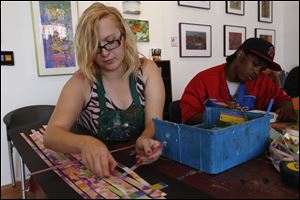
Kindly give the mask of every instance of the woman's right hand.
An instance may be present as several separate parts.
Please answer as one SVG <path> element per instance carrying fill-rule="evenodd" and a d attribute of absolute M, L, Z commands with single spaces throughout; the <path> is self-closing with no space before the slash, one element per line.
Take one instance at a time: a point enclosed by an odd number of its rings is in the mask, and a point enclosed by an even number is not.
<path fill-rule="evenodd" d="M 117 163 L 104 143 L 99 140 L 95 138 L 90 136 L 85 136 L 80 145 L 80 150 L 82 157 L 82 163 L 94 173 L 99 176 L 102 177 L 109 177 L 114 170 L 117 165 Z"/>

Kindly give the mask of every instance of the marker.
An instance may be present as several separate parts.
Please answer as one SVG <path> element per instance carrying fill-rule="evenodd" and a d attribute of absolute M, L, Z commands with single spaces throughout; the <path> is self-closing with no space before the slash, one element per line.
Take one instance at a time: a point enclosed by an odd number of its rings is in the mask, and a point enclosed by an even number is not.
<path fill-rule="evenodd" d="M 272 99 L 271 99 L 266 112 L 266 115 L 269 115 L 270 112 L 274 101 L 273 97 Z"/>

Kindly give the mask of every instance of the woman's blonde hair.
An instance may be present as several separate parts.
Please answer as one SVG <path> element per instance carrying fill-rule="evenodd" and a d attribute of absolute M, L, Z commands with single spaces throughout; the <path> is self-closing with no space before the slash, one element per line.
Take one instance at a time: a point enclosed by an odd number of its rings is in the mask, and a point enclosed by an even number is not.
<path fill-rule="evenodd" d="M 136 71 L 140 64 L 137 47 L 134 37 L 130 28 L 123 18 L 119 11 L 115 7 L 106 6 L 102 3 L 96 2 L 86 9 L 80 17 L 77 25 L 75 37 L 75 44 L 77 61 L 84 76 L 88 81 L 97 82 L 96 75 L 98 73 L 100 73 L 94 60 L 95 60 L 99 41 L 98 36 L 98 23 L 100 19 L 107 17 L 111 17 L 115 21 L 117 26 L 120 30 L 124 37 L 124 61 L 125 69 L 124 76 L 128 75 Z"/>

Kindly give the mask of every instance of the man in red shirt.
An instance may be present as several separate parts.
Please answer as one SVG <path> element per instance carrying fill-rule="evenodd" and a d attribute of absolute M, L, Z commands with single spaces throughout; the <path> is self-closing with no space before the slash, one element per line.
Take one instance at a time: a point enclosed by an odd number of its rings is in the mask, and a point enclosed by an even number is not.
<path fill-rule="evenodd" d="M 182 122 L 191 125 L 198 124 L 203 121 L 204 111 L 206 106 L 210 106 L 231 108 L 238 108 L 244 110 L 250 110 L 255 109 L 262 110 L 266 110 L 272 98 L 275 100 L 271 111 L 277 111 L 278 115 L 277 121 L 297 121 L 298 117 L 296 112 L 294 111 L 291 99 L 284 91 L 274 84 L 274 82 L 265 74 L 261 72 L 268 68 L 277 71 L 281 70 L 281 66 L 273 61 L 275 50 L 272 44 L 260 38 L 249 38 L 244 42 L 234 54 L 226 58 L 227 63 L 222 64 L 203 71 L 197 74 L 189 83 L 185 89 L 181 99 L 180 105 L 182 116 Z"/>

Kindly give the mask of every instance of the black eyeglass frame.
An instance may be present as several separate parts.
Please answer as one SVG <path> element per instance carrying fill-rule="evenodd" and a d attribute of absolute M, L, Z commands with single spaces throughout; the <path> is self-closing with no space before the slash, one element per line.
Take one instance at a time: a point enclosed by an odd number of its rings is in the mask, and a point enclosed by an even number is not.
<path fill-rule="evenodd" d="M 97 53 L 101 53 L 101 51 L 103 48 L 108 51 L 111 51 L 115 49 L 121 45 L 121 42 L 123 35 L 122 33 L 119 38 L 120 39 L 113 40 L 109 42 L 108 42 L 104 45 L 102 46 L 98 45 L 97 52 Z M 112 48 L 108 48 L 107 44 L 108 45 L 110 45 L 114 43 L 116 42 L 119 44 L 117 45 Z"/>

